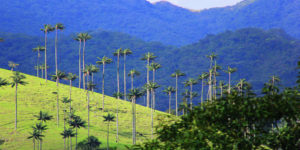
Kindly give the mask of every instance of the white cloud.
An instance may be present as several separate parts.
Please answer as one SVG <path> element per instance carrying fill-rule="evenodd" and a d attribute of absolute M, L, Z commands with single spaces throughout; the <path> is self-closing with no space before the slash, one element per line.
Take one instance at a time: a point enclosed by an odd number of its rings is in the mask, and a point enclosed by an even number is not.
<path fill-rule="evenodd" d="M 147 1 L 153 2 L 164 1 L 168 1 L 174 4 L 182 7 L 191 9 L 198 10 L 209 8 L 217 7 L 221 7 L 233 5 L 243 0 L 149 0 Z"/>

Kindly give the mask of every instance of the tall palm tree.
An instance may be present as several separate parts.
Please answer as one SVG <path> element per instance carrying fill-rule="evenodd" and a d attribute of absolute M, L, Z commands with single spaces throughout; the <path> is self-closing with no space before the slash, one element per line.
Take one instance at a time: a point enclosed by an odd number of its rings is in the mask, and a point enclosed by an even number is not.
<path fill-rule="evenodd" d="M 38 123 L 34 126 L 32 126 L 33 130 L 37 130 L 38 131 L 42 134 L 44 131 L 48 129 L 47 126 L 48 125 L 43 125 L 41 121 L 40 123 Z M 39 142 L 40 144 L 40 150 L 42 150 L 42 138 L 38 141 L 41 141 Z"/>
<path fill-rule="evenodd" d="M 51 25 L 47 24 L 46 24 L 43 26 L 45 27 L 40 30 L 43 31 L 45 35 L 45 47 L 44 45 L 45 49 L 45 80 L 47 83 L 47 66 L 46 68 L 47 64 L 47 34 L 51 32 L 52 31 L 54 31 L 54 29 Z"/>
<path fill-rule="evenodd" d="M 116 117 L 116 131 L 117 129 L 116 134 L 116 140 L 118 143 L 119 137 L 118 138 L 119 133 L 118 135 L 119 131 L 119 124 L 118 117 L 119 119 L 118 114 L 119 109 L 118 102 L 117 102 Z M 117 92 L 113 94 L 113 98 L 114 97 L 118 99 L 119 98 L 123 98 L 123 94 L 119 92 Z"/>
<path fill-rule="evenodd" d="M 208 78 L 208 73 L 207 72 L 203 72 L 202 74 L 198 76 L 198 80 L 201 80 L 201 104 L 203 104 L 203 98 L 204 84 L 204 80 Z"/>
<path fill-rule="evenodd" d="M 139 76 L 140 74 L 140 72 L 136 71 L 138 70 L 133 69 L 131 70 L 130 70 L 129 74 L 127 75 L 131 77 L 131 91 L 134 87 L 133 84 L 133 80 L 135 76 Z"/>
<path fill-rule="evenodd" d="M 152 62 L 150 65 L 149 67 L 148 65 L 150 71 L 151 70 L 153 73 L 153 81 L 151 82 L 155 82 L 155 77 L 156 69 L 157 71 L 160 67 L 161 69 L 161 65 L 157 63 Z"/>
<path fill-rule="evenodd" d="M 35 115 L 35 116 L 37 119 L 38 120 L 42 122 L 45 122 L 50 120 L 54 117 L 51 115 L 50 116 L 47 112 L 43 112 L 41 111 L 40 110 L 39 115 Z"/>
<path fill-rule="evenodd" d="M 124 97 L 125 101 L 127 96 L 126 95 L 126 56 L 132 54 L 132 51 L 130 49 L 126 49 L 123 51 L 124 61 Z"/>
<path fill-rule="evenodd" d="M 10 62 L 9 60 L 8 65 L 11 69 L 12 72 L 14 69 L 15 68 L 19 66 L 20 65 L 11 61 Z"/>
<path fill-rule="evenodd" d="M 179 70 L 176 70 L 172 75 L 171 73 L 171 77 L 175 77 L 176 81 L 175 94 L 175 102 L 176 116 L 178 116 L 178 78 L 182 76 L 185 76 L 185 73 L 183 73 Z"/>
<path fill-rule="evenodd" d="M 39 58 L 41 57 L 40 52 L 45 51 L 45 47 L 41 46 L 36 46 L 38 47 L 33 48 L 33 51 L 38 53 L 37 58 L 37 66 L 39 66 Z M 37 67 L 37 77 L 39 77 L 39 67 Z"/>
<path fill-rule="evenodd" d="M 79 58 L 79 86 L 77 87 L 81 88 L 81 74 L 82 76 L 81 67 L 81 44 L 83 40 L 83 33 L 79 33 L 79 35 L 78 33 L 75 39 L 74 37 L 74 40 L 79 41 L 79 54 L 78 52 L 79 56 L 78 54 Z"/>
<path fill-rule="evenodd" d="M 54 26 L 55 30 L 55 34 L 56 32 L 55 37 L 55 60 L 56 72 L 56 76 L 58 73 L 58 69 L 57 54 L 57 44 L 58 34 L 58 30 L 62 31 L 65 27 L 64 26 L 62 23 L 58 23 Z M 58 85 L 58 80 L 56 81 L 57 83 Z"/>
<path fill-rule="evenodd" d="M 151 82 L 148 83 L 150 84 L 146 84 L 146 88 L 150 90 L 151 92 L 152 97 L 151 106 L 151 127 L 152 139 L 153 137 L 153 122 L 154 124 L 153 117 L 153 112 L 155 108 L 155 89 L 159 88 L 160 87 L 157 83 Z"/>
<path fill-rule="evenodd" d="M 194 78 L 189 78 L 188 80 L 184 82 L 185 86 L 185 87 L 190 86 L 190 108 L 192 111 L 192 107 L 193 103 L 192 104 L 193 96 L 193 85 L 197 84 L 198 83 L 197 80 L 193 79 Z"/>
<path fill-rule="evenodd" d="M 110 122 L 115 121 L 114 118 L 115 120 L 115 116 L 112 114 L 109 113 L 105 116 L 103 116 L 104 120 L 104 122 L 108 122 L 107 127 L 108 127 L 107 130 L 107 150 L 109 150 L 109 132 Z"/>
<path fill-rule="evenodd" d="M 120 74 L 119 76 L 120 72 L 119 74 L 120 62 L 120 56 L 124 55 L 123 54 L 123 52 L 122 48 L 120 48 L 116 50 L 113 54 L 115 56 L 117 56 L 117 91 L 119 94 L 120 90 L 120 80 L 119 78 Z"/>
<path fill-rule="evenodd" d="M 82 120 L 79 116 L 75 116 L 71 118 L 73 119 L 69 121 L 70 126 L 74 128 L 75 128 L 76 133 L 75 134 L 76 139 L 75 150 L 77 150 L 77 138 L 78 132 L 77 130 L 82 127 L 84 128 L 86 127 L 85 123 L 86 125 L 86 122 Z"/>
<path fill-rule="evenodd" d="M 52 80 L 56 81 L 57 91 L 57 95 L 56 93 L 57 97 L 57 125 L 59 128 L 59 87 L 58 85 L 60 84 L 58 84 L 60 80 L 60 79 L 64 79 L 66 76 L 65 72 L 59 71 L 58 70 L 57 75 L 52 75 Z"/>
<path fill-rule="evenodd" d="M 0 38 L 0 42 L 3 42 L 5 40 L 2 38 Z"/>
<path fill-rule="evenodd" d="M 61 134 L 65 140 L 67 137 L 69 140 L 68 148 L 69 150 L 69 146 L 71 150 L 72 150 L 72 137 L 76 136 L 75 135 L 74 132 L 71 128 L 69 129 L 65 129 Z M 77 143 L 75 146 L 76 148 Z"/>
<path fill-rule="evenodd" d="M 150 61 L 154 60 L 157 56 L 154 56 L 154 54 L 149 52 L 145 54 L 144 55 L 141 59 L 142 60 L 146 60 L 147 62 L 147 67 L 146 65 L 147 71 L 147 83 L 148 85 L 150 81 L 149 80 L 149 68 L 148 66 L 150 65 Z M 149 107 L 150 101 L 150 91 L 151 90 L 147 89 L 147 107 Z"/>
<path fill-rule="evenodd" d="M 132 102 L 132 136 L 133 144 L 136 144 L 136 100 L 140 97 L 144 95 L 144 93 L 139 89 L 131 89 L 128 95 L 129 98 Z"/>
<path fill-rule="evenodd" d="M 70 84 L 68 85 L 70 85 L 69 94 L 69 98 L 71 101 L 72 98 L 71 99 L 72 91 L 72 82 L 77 79 L 77 75 L 73 74 L 74 73 L 69 73 L 65 78 L 67 81 L 68 79 Z M 69 108 L 71 113 L 71 102 L 70 103 L 70 107 Z"/>
<path fill-rule="evenodd" d="M 90 113 L 90 98 L 89 91 L 90 91 L 95 88 L 96 85 L 94 84 L 90 81 L 88 81 L 87 86 L 87 97 L 88 103 L 87 107 L 88 111 L 88 138 L 89 136 L 90 131 L 89 133 L 90 122 L 90 116 L 89 111 Z"/>
<path fill-rule="evenodd" d="M 176 92 L 175 91 L 175 88 L 171 86 L 168 86 L 167 88 L 162 91 L 165 92 L 169 97 L 169 115 L 171 112 L 171 101 L 172 93 Z"/>
<path fill-rule="evenodd" d="M 120 69 L 119 71 L 120 65 L 120 56 L 124 55 L 124 61 L 126 58 L 127 52 L 128 54 L 132 51 L 126 49 L 125 56 L 123 51 L 122 48 L 120 48 L 116 50 L 113 54 L 115 56 L 117 56 L 117 93 L 120 93 Z M 117 122 L 116 120 L 117 126 L 117 131 L 116 140 L 118 143 L 118 101 L 117 103 Z M 126 67 L 125 64 L 125 60 L 124 63 L 124 67 Z M 126 81 L 124 78 L 124 82 L 126 85 L 125 81 Z M 120 99 L 120 97 L 117 97 L 117 99 Z M 124 72 L 125 70 L 127 68 L 124 68 Z M 124 93 L 125 95 L 125 91 L 124 89 Z M 121 94 L 116 95 L 118 96 Z M 124 86 L 125 88 L 125 85 Z M 125 98 L 126 100 L 126 97 Z"/>
<path fill-rule="evenodd" d="M 211 68 L 214 66 L 212 66 L 214 61 L 217 57 L 217 55 L 213 53 L 211 54 L 206 56 L 208 59 L 209 57 L 210 62 L 209 73 L 209 78 L 208 83 L 209 87 L 208 92 L 209 98 L 211 101 L 212 97 L 212 82 L 213 70 L 215 69 Z"/>
<path fill-rule="evenodd" d="M 15 132 L 17 129 L 17 96 L 18 86 L 21 85 L 25 85 L 28 83 L 23 80 L 26 78 L 24 75 L 20 74 L 20 72 L 16 71 L 18 72 L 14 72 L 13 76 L 11 76 L 12 80 L 12 86 L 10 87 L 15 87 Z"/>
<path fill-rule="evenodd" d="M 82 63 L 83 67 L 83 70 L 85 70 L 85 53 L 86 41 L 92 38 L 88 33 L 84 33 L 82 34 L 83 48 L 83 59 L 82 57 L 83 65 Z M 83 87 L 85 90 L 85 78 L 83 78 Z"/>
<path fill-rule="evenodd" d="M 112 61 L 113 60 L 109 58 L 105 56 L 102 58 L 97 57 L 99 61 L 95 62 L 98 63 L 96 64 L 103 65 L 102 76 L 102 111 L 104 111 L 104 83 L 105 85 L 104 80 L 105 70 L 105 66 L 106 64 L 110 64 Z"/>
<path fill-rule="evenodd" d="M 33 149 L 35 150 L 35 142 L 36 140 L 39 141 L 43 139 L 41 138 L 45 136 L 43 135 L 42 135 L 40 131 L 36 130 L 32 130 L 34 131 L 29 134 L 31 135 L 26 138 L 29 139 L 33 139 Z M 38 146 L 39 148 L 39 145 Z"/>
<path fill-rule="evenodd" d="M 228 94 L 232 93 L 231 92 L 231 74 L 237 71 L 237 69 L 236 68 L 232 68 L 229 66 L 228 65 L 228 70 L 225 70 L 226 73 L 228 73 L 228 79 L 229 77 L 228 86 Z"/>

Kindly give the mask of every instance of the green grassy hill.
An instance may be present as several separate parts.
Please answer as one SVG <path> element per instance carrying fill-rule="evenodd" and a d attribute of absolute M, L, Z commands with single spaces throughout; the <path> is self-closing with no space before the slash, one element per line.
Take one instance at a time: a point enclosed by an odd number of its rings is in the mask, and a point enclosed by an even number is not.
<path fill-rule="evenodd" d="M 27 139 L 27 138 L 32 130 L 31 126 L 38 122 L 34 116 L 38 114 L 40 110 L 45 111 L 54 116 L 54 119 L 46 123 L 48 126 L 48 130 L 44 133 L 45 137 L 43 141 L 43 149 L 52 149 L 54 150 L 63 149 L 64 142 L 62 137 L 60 134 L 63 130 L 63 111 L 64 105 L 61 101 L 62 98 L 69 96 L 69 86 L 67 85 L 60 84 L 60 126 L 58 129 L 56 122 L 56 96 L 52 92 L 56 92 L 56 82 L 50 81 L 46 84 L 43 79 L 28 75 L 26 75 L 25 81 L 29 83 L 24 86 L 19 86 L 18 91 L 18 129 L 16 134 L 14 131 L 15 104 L 14 99 L 15 90 L 10 86 L 0 87 L 0 139 L 5 141 L 0 147 L 0 149 L 7 149 L 11 150 L 16 149 L 23 149 L 25 150 L 33 148 L 32 140 Z M 106 147 L 107 124 L 103 122 L 103 118 L 102 116 L 110 112 L 115 114 L 117 103 L 119 103 L 119 144 L 116 143 L 116 122 L 111 123 L 110 131 L 110 147 L 118 147 L 118 149 L 124 149 L 124 146 L 132 144 L 131 135 L 132 120 L 131 109 L 131 103 L 126 101 L 120 100 L 107 96 L 105 98 L 105 107 L 104 112 L 98 110 L 96 106 L 98 102 L 102 102 L 101 94 L 97 93 L 91 93 L 91 103 L 90 122 L 91 126 L 90 131 L 90 135 L 96 136 L 102 143 L 100 147 Z M 141 142 L 151 137 L 151 118 L 150 109 L 139 105 L 137 105 L 137 132 L 144 135 L 137 134 L 137 143 Z M 87 121 L 87 104 L 85 91 L 72 86 L 72 105 L 76 112 L 83 120 Z M 78 134 L 78 142 L 79 142 L 87 138 L 87 129 L 80 128 Z M 0 69 L 0 77 L 10 81 L 11 71 L 3 69 Z M 161 115 L 167 115 L 164 113 L 156 110 L 155 115 L 155 119 Z M 75 138 L 72 139 L 73 147 L 75 142 Z M 156 120 L 155 124 L 159 123 Z"/>

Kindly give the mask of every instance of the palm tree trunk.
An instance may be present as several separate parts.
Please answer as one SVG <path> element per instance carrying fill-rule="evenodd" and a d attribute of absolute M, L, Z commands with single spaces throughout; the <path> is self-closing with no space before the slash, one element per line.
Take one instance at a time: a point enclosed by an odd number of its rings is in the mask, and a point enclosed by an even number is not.
<path fill-rule="evenodd" d="M 39 150 L 40 141 L 38 140 L 37 139 L 38 144 L 37 145 L 37 149 Z"/>
<path fill-rule="evenodd" d="M 203 80 L 205 79 L 202 79 L 201 82 L 201 106 L 203 106 L 203 97 L 204 85 L 203 86 L 204 82 Z"/>
<path fill-rule="evenodd" d="M 152 78 L 154 84 L 155 80 L 155 68 L 153 71 L 153 80 Z"/>
<path fill-rule="evenodd" d="M 75 150 L 77 150 L 77 136 L 78 132 L 77 131 L 77 126 L 75 130 L 76 130 L 76 136 L 75 134 L 76 139 L 75 143 L 76 142 L 75 146 Z"/>
<path fill-rule="evenodd" d="M 148 67 L 150 63 L 150 59 L 148 57 L 147 62 L 147 84 L 149 84 L 149 67 Z M 147 106 L 149 109 L 150 99 L 150 92 L 148 88 L 147 90 Z"/>
<path fill-rule="evenodd" d="M 83 61 L 82 59 L 83 63 L 83 71 L 85 71 L 85 40 L 82 42 L 84 42 L 83 49 Z M 83 89 L 85 90 L 86 89 L 85 86 L 85 78 L 83 75 Z"/>
<path fill-rule="evenodd" d="M 153 140 L 153 100 L 154 102 L 153 98 L 155 97 L 152 96 L 152 103 L 151 114 L 151 137 Z M 151 91 L 152 95 L 155 95 L 154 94 L 154 92 L 152 89 Z"/>
<path fill-rule="evenodd" d="M 45 80 L 47 83 L 47 30 L 45 33 Z"/>
<path fill-rule="evenodd" d="M 64 138 L 64 150 L 66 149 L 66 138 Z M 64 132 L 65 130 L 65 110 L 64 112 Z"/>
<path fill-rule="evenodd" d="M 131 74 L 131 89 L 132 91 L 134 87 L 133 86 L 133 74 Z"/>
<path fill-rule="evenodd" d="M 108 121 L 108 125 L 107 136 L 107 150 L 109 150 L 109 123 Z"/>
<path fill-rule="evenodd" d="M 88 137 L 90 137 L 90 96 L 89 91 L 87 91 L 87 95 L 88 103 L 87 108 L 88 106 L 87 110 L 88 108 Z"/>
<path fill-rule="evenodd" d="M 120 93 L 120 85 L 119 72 L 120 56 L 120 52 L 118 52 L 117 57 L 117 92 Z M 119 94 L 117 98 L 119 99 Z"/>
<path fill-rule="evenodd" d="M 40 150 L 42 150 L 42 140 L 40 140 Z"/>
<path fill-rule="evenodd" d="M 57 57 L 57 28 L 56 26 L 56 30 L 55 43 L 55 59 L 56 73 L 56 77 L 58 73 Z M 56 84 L 58 87 L 58 79 L 57 77 Z"/>
<path fill-rule="evenodd" d="M 69 149 L 70 146 L 70 142 L 69 144 L 70 138 L 68 136 L 67 145 L 67 149 L 69 150 L 70 148 Z"/>
<path fill-rule="evenodd" d="M 92 77 L 92 84 L 94 84 L 94 73 L 91 73 Z M 92 88 L 92 92 L 94 92 L 94 88 Z"/>
<path fill-rule="evenodd" d="M 169 92 L 169 114 L 171 114 L 171 92 Z"/>
<path fill-rule="evenodd" d="M 124 98 L 126 101 L 126 54 L 124 54 Z"/>
<path fill-rule="evenodd" d="M 39 77 L 39 62 L 40 52 L 38 48 L 38 52 L 37 63 L 37 77 Z"/>
<path fill-rule="evenodd" d="M 41 69 L 42 74 L 42 78 L 44 78 L 44 69 Z"/>
<path fill-rule="evenodd" d="M 176 116 L 178 116 L 178 76 L 176 73 L 176 92 L 175 90 L 176 94 L 176 109 L 175 107 L 176 111 Z"/>
<path fill-rule="evenodd" d="M 70 144 L 70 150 L 72 150 L 72 137 L 69 138 Z"/>
<path fill-rule="evenodd" d="M 193 91 L 193 86 L 194 85 L 190 84 L 190 109 L 192 110 L 193 106 L 192 99 L 193 101 L 193 96 L 192 93 L 193 95 L 192 89 Z"/>
<path fill-rule="evenodd" d="M 59 87 L 57 83 L 57 125 L 59 128 Z M 59 83 L 59 80 L 57 76 L 58 81 Z"/>
<path fill-rule="evenodd" d="M 228 90 L 228 94 L 230 94 L 231 90 L 230 92 L 231 86 L 231 73 L 229 71 L 229 83 Z"/>
<path fill-rule="evenodd" d="M 88 136 L 89 138 L 89 134 L 90 122 L 90 103 L 89 90 L 91 89 L 87 89 L 87 95 L 88 103 L 87 107 L 88 111 Z M 87 76 L 87 83 L 88 81 L 88 74 Z"/>
<path fill-rule="evenodd" d="M 133 114 L 135 114 L 134 109 L 134 99 L 136 98 L 132 98 L 132 142 L 134 146 L 135 142 L 135 122 L 134 124 L 135 118 L 134 120 L 135 115 Z"/>
<path fill-rule="evenodd" d="M 117 57 L 117 86 L 118 94 L 117 99 L 120 99 L 120 95 L 119 97 L 120 91 L 120 80 L 119 76 L 120 76 L 119 72 L 120 62 L 120 52 L 118 52 Z M 117 133 L 116 136 L 116 141 L 118 144 L 118 138 L 119 140 L 118 135 L 118 130 L 119 132 L 118 127 L 118 101 L 117 103 L 117 107 L 116 122 Z M 127 89 L 125 87 L 124 89 L 124 94 L 126 94 L 125 90 Z M 124 55 L 125 60 L 127 58 L 125 58 L 126 56 Z M 124 63 L 124 68 L 125 66 L 125 61 Z M 125 77 L 124 79 L 124 84 L 125 82 Z M 124 99 L 126 100 L 126 95 Z M 125 76 L 125 72 L 124 73 L 124 78 Z M 124 87 L 126 86 L 125 84 Z M 124 70 L 125 71 L 125 67 Z"/>
<path fill-rule="evenodd" d="M 33 141 L 34 147 L 33 145 L 33 150 L 35 150 L 35 141 L 33 137 Z"/>
<path fill-rule="evenodd" d="M 223 91 L 223 87 L 221 85 L 220 89 L 220 93 L 222 95 L 220 95 L 222 99 L 223 95 L 222 97 Z"/>
<path fill-rule="evenodd" d="M 16 82 L 15 89 L 15 133 L 17 129 L 17 88 L 18 84 Z"/>
<path fill-rule="evenodd" d="M 104 80 L 105 66 L 105 62 L 103 62 L 103 66 L 102 79 L 102 111 L 104 111 Z"/>
<path fill-rule="evenodd" d="M 72 104 L 71 106 L 72 101 L 71 97 L 72 89 L 72 80 L 70 80 L 70 86 L 69 97 L 70 101 L 69 110 L 71 114 L 71 110 Z"/>
<path fill-rule="evenodd" d="M 79 40 L 80 44 L 79 42 L 79 88 L 81 88 L 81 40 Z"/>

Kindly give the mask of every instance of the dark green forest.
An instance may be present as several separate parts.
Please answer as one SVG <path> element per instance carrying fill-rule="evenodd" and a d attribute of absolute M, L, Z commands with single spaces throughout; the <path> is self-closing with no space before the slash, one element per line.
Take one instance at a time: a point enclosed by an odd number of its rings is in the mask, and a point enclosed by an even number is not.
<path fill-rule="evenodd" d="M 119 48 L 128 48 L 134 51 L 132 55 L 127 56 L 127 72 L 132 69 L 138 70 L 142 74 L 135 78 L 135 87 L 141 87 L 146 81 L 146 62 L 141 60 L 142 55 L 148 52 L 154 53 L 157 57 L 154 61 L 161 64 L 162 68 L 157 70 L 156 77 L 156 82 L 163 87 L 156 90 L 161 91 L 166 87 L 170 85 L 175 87 L 175 79 L 170 76 L 177 68 L 188 75 L 179 79 L 179 94 L 185 91 L 182 82 L 191 77 L 197 79 L 200 74 L 208 71 L 209 65 L 209 60 L 206 56 L 214 52 L 217 56 L 216 63 L 222 67 L 219 73 L 218 80 L 224 80 L 228 78 L 226 73 L 224 73 L 228 66 L 237 68 L 237 72 L 232 75 L 233 80 L 233 84 L 237 84 L 239 79 L 244 78 L 253 85 L 255 93 L 259 94 L 264 82 L 274 75 L 279 77 L 281 81 L 280 87 L 285 86 L 292 86 L 295 82 L 296 65 L 300 55 L 300 44 L 299 40 L 292 38 L 283 31 L 278 29 L 265 30 L 254 28 L 246 28 L 235 31 L 228 31 L 215 35 L 211 34 L 200 40 L 196 43 L 178 48 L 171 46 L 167 46 L 157 42 L 146 42 L 140 39 L 122 33 L 99 30 L 90 33 L 92 37 L 86 44 L 86 64 L 95 64 L 98 57 L 106 56 L 112 58 L 114 62 L 107 65 L 106 69 L 107 73 L 106 82 L 110 85 L 107 89 L 107 94 L 112 96 L 116 89 L 116 57 L 113 56 L 113 52 Z M 8 68 L 8 61 L 13 61 L 21 65 L 15 68 L 20 71 L 34 75 L 36 74 L 35 67 L 37 54 L 31 49 L 39 45 L 43 45 L 43 38 L 22 34 L 0 33 L 0 36 L 4 38 L 5 42 L 0 43 L 0 68 Z M 78 42 L 72 39 L 76 36 L 63 34 L 59 38 L 58 48 L 59 66 L 60 70 L 67 72 L 78 73 Z M 51 75 L 55 74 L 54 55 L 54 40 L 50 37 L 48 46 L 49 74 Z M 167 110 L 168 96 L 158 92 L 158 98 L 157 109 L 163 110 Z M 95 84 L 100 87 L 101 83 L 100 72 L 95 75 Z M 195 92 L 200 96 L 200 84 L 194 86 Z M 194 100 L 196 104 L 201 101 L 199 97 Z M 136 103 L 144 104 L 144 100 L 142 99 Z M 121 75 L 119 80 L 123 81 L 123 76 Z M 121 89 L 123 89 L 123 84 L 121 81 Z M 129 80 L 126 86 L 130 86 Z M 121 58 L 121 64 L 124 59 Z M 122 64 L 120 69 L 123 70 Z"/>

